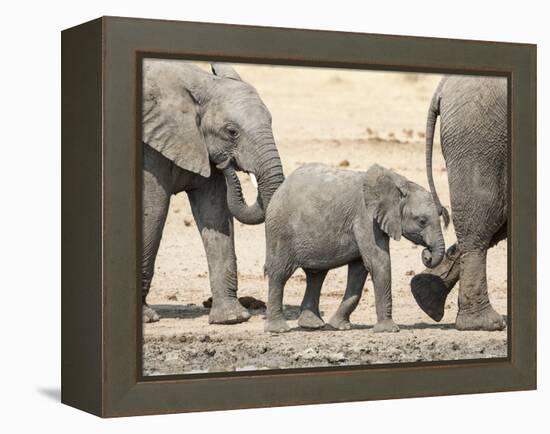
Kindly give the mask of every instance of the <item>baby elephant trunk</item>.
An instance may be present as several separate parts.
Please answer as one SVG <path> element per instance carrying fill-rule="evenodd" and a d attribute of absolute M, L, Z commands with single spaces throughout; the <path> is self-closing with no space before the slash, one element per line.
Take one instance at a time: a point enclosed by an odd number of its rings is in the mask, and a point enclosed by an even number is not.
<path fill-rule="evenodd" d="M 433 268 L 438 266 L 441 262 L 444 256 L 445 252 L 445 246 L 444 239 L 440 230 L 439 230 L 437 235 L 434 241 L 425 243 L 429 246 L 423 250 L 422 255 L 422 261 L 424 265 L 428 268 Z"/>

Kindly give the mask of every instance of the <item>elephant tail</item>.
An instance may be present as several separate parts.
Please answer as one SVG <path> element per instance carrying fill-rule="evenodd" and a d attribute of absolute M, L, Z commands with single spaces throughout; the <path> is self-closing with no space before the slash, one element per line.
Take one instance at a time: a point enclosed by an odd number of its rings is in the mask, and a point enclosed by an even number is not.
<path fill-rule="evenodd" d="M 444 223 L 446 228 L 449 224 L 450 220 L 449 214 L 446 208 L 442 206 L 438 196 L 436 190 L 433 178 L 432 159 L 434 134 L 437 118 L 440 114 L 440 101 L 441 97 L 439 93 L 440 86 L 438 87 L 431 101 L 427 117 L 426 134 L 426 166 L 429 186 L 439 213 L 443 218 Z"/>

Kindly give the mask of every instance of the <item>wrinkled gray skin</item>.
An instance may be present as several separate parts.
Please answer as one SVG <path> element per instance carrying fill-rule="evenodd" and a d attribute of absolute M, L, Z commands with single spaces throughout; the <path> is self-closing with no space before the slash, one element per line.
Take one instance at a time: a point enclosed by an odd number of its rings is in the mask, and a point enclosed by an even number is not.
<path fill-rule="evenodd" d="M 411 282 L 415 297 L 424 311 L 437 321 L 443 316 L 445 297 L 460 279 L 459 308 L 456 320 L 456 328 L 460 330 L 502 330 L 505 326 L 505 320 L 491 306 L 487 289 L 486 266 L 487 250 L 506 237 L 507 233 L 507 89 L 506 78 L 448 76 L 442 80 L 433 97 L 428 115 L 426 141 L 427 174 L 432 193 L 439 204 L 432 176 L 432 151 L 434 128 L 439 114 L 441 125 L 441 144 L 448 171 L 452 217 L 458 244 L 451 246 L 440 266 L 416 276 Z"/>
<path fill-rule="evenodd" d="M 245 321 L 251 316 L 237 300 L 237 273 L 233 234 L 233 216 L 245 224 L 258 224 L 264 221 L 266 208 L 273 193 L 284 179 L 280 160 L 271 129 L 271 115 L 253 87 L 242 81 L 234 69 L 226 65 L 212 65 L 213 75 L 183 61 L 145 60 L 143 91 L 143 243 L 142 276 L 143 318 L 145 323 L 158 320 L 158 315 L 145 301 L 153 278 L 154 266 L 172 194 L 187 191 L 194 217 L 202 238 L 207 258 L 213 301 L 209 319 L 210 323 L 230 324 Z M 258 182 L 258 198 L 252 206 L 248 206 L 243 198 L 236 169 L 255 174 Z"/>
<path fill-rule="evenodd" d="M 283 332 L 289 329 L 283 316 L 282 305 L 285 283 L 297 268 L 303 268 L 307 278 L 307 286 L 301 307 L 302 311 L 298 323 L 302 327 L 315 329 L 324 326 L 319 310 L 319 300 L 322 284 L 329 269 L 348 264 L 348 280 L 343 301 L 328 323 L 332 326 L 342 330 L 351 329 L 350 316 L 358 305 L 367 275 L 371 272 L 374 287 L 377 319 L 374 332 L 395 332 L 399 329 L 392 319 L 391 272 L 389 236 L 398 241 L 402 235 L 414 243 L 426 246 L 421 258 L 426 266 L 437 266 L 443 258 L 445 247 L 437 208 L 430 193 L 418 185 L 391 171 L 374 164 L 366 173 L 335 169 L 321 164 L 307 164 L 290 175 L 274 194 L 266 215 L 266 258 L 265 271 L 269 279 L 269 290 L 265 330 L 271 332 Z"/>

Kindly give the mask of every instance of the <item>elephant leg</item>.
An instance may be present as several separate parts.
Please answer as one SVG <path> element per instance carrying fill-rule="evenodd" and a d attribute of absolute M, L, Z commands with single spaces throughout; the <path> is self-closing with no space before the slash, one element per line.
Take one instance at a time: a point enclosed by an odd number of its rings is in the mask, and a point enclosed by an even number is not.
<path fill-rule="evenodd" d="M 359 304 L 368 272 L 361 260 L 350 263 L 348 266 L 347 285 L 343 299 L 337 310 L 328 322 L 333 327 L 340 330 L 347 330 L 351 329 L 350 316 Z"/>
<path fill-rule="evenodd" d="M 374 262 L 371 268 L 374 290 L 377 319 L 377 322 L 372 330 L 376 333 L 383 332 L 398 332 L 399 328 L 394 322 L 392 318 L 392 304 L 391 281 L 391 263 L 388 250 L 387 256 L 380 260 Z"/>
<path fill-rule="evenodd" d="M 317 271 L 305 270 L 306 276 L 306 289 L 303 300 L 301 304 L 301 313 L 297 323 L 301 327 L 309 329 L 318 329 L 324 326 L 324 322 L 319 311 L 319 301 L 322 285 L 328 272 L 327 270 Z"/>
<path fill-rule="evenodd" d="M 460 277 L 458 303 L 458 312 L 456 320 L 456 329 L 461 330 L 501 330 L 506 326 L 503 317 L 496 312 L 490 303 L 488 291 L 486 266 L 487 260 L 487 251 L 492 244 L 493 240 L 497 241 L 505 236 L 506 223 L 505 204 L 506 192 L 495 188 L 501 183 L 489 174 L 480 177 L 478 168 L 471 177 L 472 183 L 470 190 L 471 194 L 465 194 L 464 187 L 453 176 L 458 170 L 452 163 L 449 167 L 449 184 L 453 214 L 453 221 L 457 238 L 457 243 L 460 254 Z"/>
<path fill-rule="evenodd" d="M 436 267 L 431 269 L 427 268 L 421 273 L 414 276 L 411 281 L 411 289 L 417 303 L 422 310 L 435 321 L 439 322 L 443 318 L 444 314 L 445 303 L 448 295 L 458 281 L 460 274 L 460 251 L 455 243 L 447 251 L 441 263 Z"/>
<path fill-rule="evenodd" d="M 505 323 L 503 317 L 496 312 L 491 305 L 488 294 L 486 271 L 486 267 L 487 249 L 463 252 L 460 257 L 460 278 L 459 301 L 459 308 L 456 321 L 456 328 L 459 330 L 482 330 L 491 331 L 504 329 Z"/>
<path fill-rule="evenodd" d="M 219 171 L 213 170 L 210 179 L 199 187 L 188 192 L 193 214 L 204 245 L 208 266 L 212 298 L 212 305 L 209 316 L 209 324 L 232 324 L 246 321 L 250 318 L 250 314 L 239 302 L 237 298 L 237 267 L 234 246 L 234 236 L 233 219 L 228 209 L 226 201 L 226 186 L 224 177 Z"/>
<path fill-rule="evenodd" d="M 170 200 L 169 186 L 167 185 L 165 177 L 144 170 L 143 175 L 143 205 L 142 238 L 143 242 L 142 249 L 142 292 L 143 314 L 143 323 L 159 321 L 159 316 L 151 307 L 147 305 L 146 300 L 151 284 L 154 272 L 154 267 L 169 206 Z M 147 154 L 144 154 L 146 160 L 147 162 Z"/>
<path fill-rule="evenodd" d="M 290 328 L 286 322 L 283 313 L 283 303 L 284 287 L 290 275 L 283 271 L 271 271 L 268 275 L 268 299 L 266 315 L 266 319 L 263 331 L 275 333 L 287 332 Z"/>

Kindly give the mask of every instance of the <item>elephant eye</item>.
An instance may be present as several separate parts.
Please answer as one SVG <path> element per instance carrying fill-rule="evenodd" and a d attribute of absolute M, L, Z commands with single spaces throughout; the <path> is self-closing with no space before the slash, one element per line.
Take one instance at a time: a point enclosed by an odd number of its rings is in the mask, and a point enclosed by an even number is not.
<path fill-rule="evenodd" d="M 225 128 L 227 133 L 232 139 L 236 139 L 239 135 L 239 133 L 238 131 L 235 127 L 229 126 Z"/>
<path fill-rule="evenodd" d="M 425 227 L 427 223 L 427 219 L 424 217 L 418 217 L 417 220 L 420 227 Z"/>

